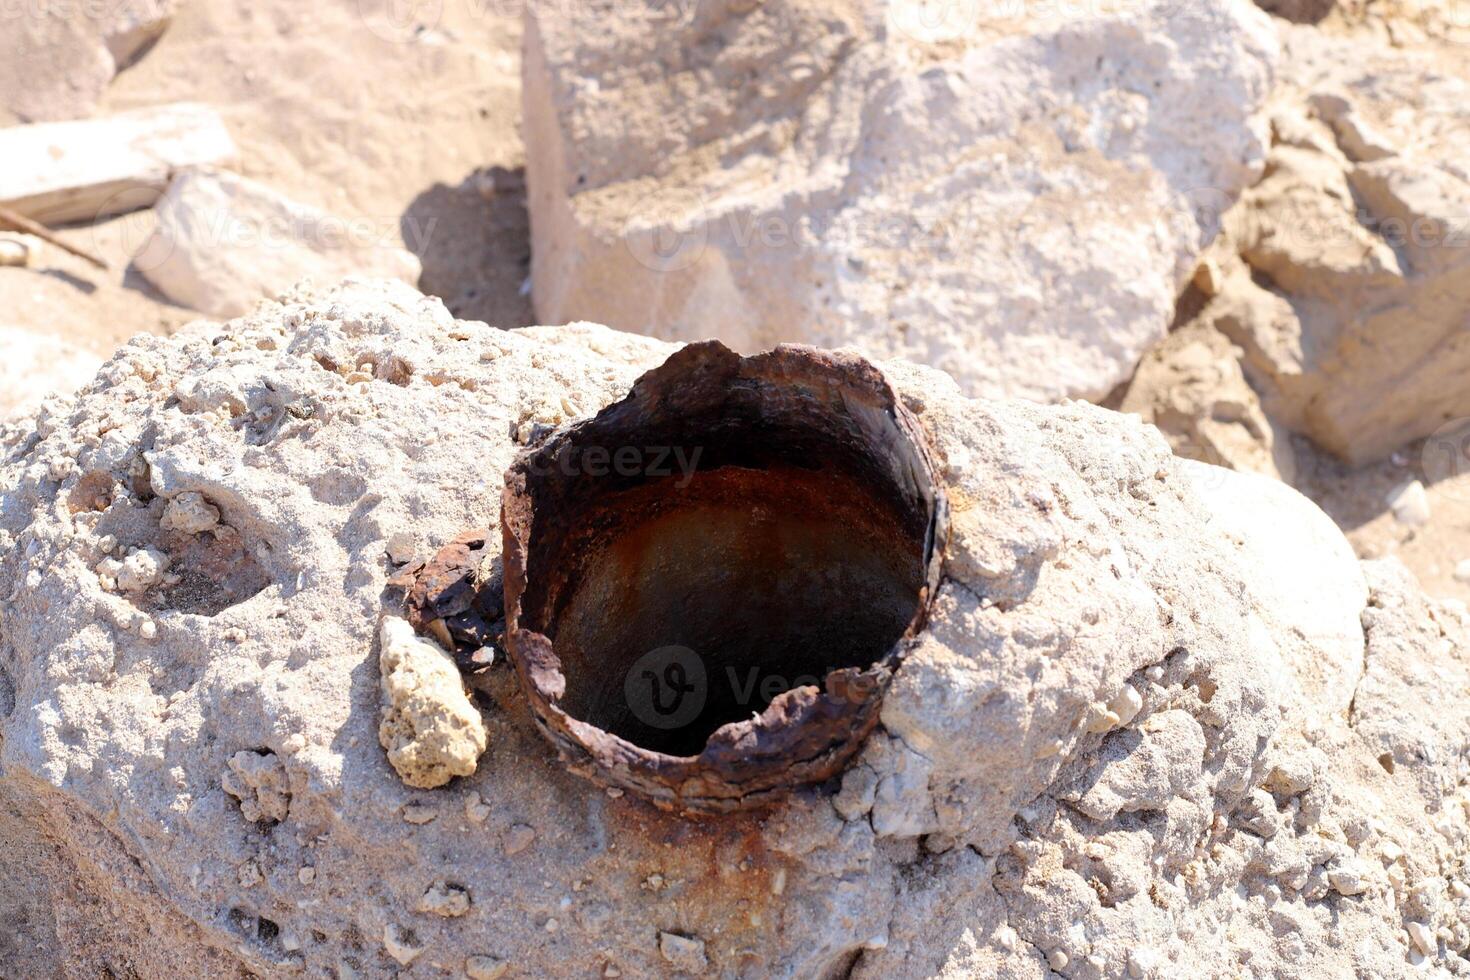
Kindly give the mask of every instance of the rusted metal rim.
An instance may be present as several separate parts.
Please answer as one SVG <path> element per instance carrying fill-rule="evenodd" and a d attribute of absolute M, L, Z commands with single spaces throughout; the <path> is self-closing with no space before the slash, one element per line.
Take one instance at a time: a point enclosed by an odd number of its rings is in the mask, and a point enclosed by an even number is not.
<path fill-rule="evenodd" d="M 922 629 L 939 582 L 948 522 L 947 503 L 921 428 L 878 368 L 857 355 L 792 345 L 744 358 L 715 341 L 685 346 L 636 382 L 628 396 L 591 418 L 558 429 L 522 452 L 507 471 L 502 510 L 505 641 L 519 681 L 541 728 L 571 770 L 609 786 L 627 789 L 665 808 L 692 813 L 723 813 L 765 806 L 796 787 L 826 780 L 842 770 L 877 723 L 879 706 L 895 671 Z M 892 645 L 869 663 L 832 669 L 816 684 L 799 685 L 777 695 L 758 714 L 717 727 L 695 755 L 676 755 L 643 747 L 567 711 L 565 665 L 550 635 L 569 602 L 569 559 L 619 531 L 620 509 L 668 477 L 639 471 L 589 473 L 554 463 L 597 446 L 609 451 L 652 444 L 709 448 L 700 479 L 790 470 L 798 484 L 810 473 L 841 473 L 901 514 L 897 520 L 914 545 L 912 615 Z M 473 534 L 462 540 L 450 573 L 461 575 L 473 564 Z M 682 501 L 671 490 L 645 508 L 650 515 L 664 516 Z M 449 604 L 463 620 L 473 603 L 462 593 Z"/>

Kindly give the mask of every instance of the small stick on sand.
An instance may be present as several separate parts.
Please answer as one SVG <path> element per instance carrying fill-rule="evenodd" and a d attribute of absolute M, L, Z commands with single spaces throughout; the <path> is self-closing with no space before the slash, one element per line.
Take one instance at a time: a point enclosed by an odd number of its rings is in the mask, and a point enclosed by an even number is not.
<path fill-rule="evenodd" d="M 82 258 L 103 271 L 110 269 L 108 263 L 94 254 L 66 243 L 44 226 L 0 205 L 0 227 L 32 235 L 45 241 L 73 255 Z"/>

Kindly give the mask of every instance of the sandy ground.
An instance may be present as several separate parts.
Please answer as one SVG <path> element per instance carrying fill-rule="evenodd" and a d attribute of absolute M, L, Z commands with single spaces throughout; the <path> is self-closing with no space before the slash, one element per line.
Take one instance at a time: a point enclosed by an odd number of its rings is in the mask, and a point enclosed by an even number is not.
<path fill-rule="evenodd" d="M 455 315 L 512 328 L 535 320 L 524 286 L 530 261 L 519 112 L 520 17 L 517 0 L 431 0 L 407 4 L 381 0 L 331 0 L 311 5 L 272 0 L 189 0 L 156 46 L 114 81 L 100 112 L 118 111 L 180 100 L 201 100 L 221 110 L 241 151 L 237 169 L 290 196 L 367 223 L 393 245 L 400 242 L 420 256 L 424 270 L 420 288 L 443 298 Z M 150 229 L 151 213 L 141 212 L 104 223 L 62 230 L 66 237 L 103 255 L 114 267 L 104 274 L 50 246 L 41 247 L 31 269 L 0 269 L 0 310 L 6 322 L 67 338 L 102 355 L 137 331 L 170 332 L 199 315 L 167 302 L 127 262 Z M 1456 563 L 1470 556 L 1470 474 L 1427 480 L 1432 517 L 1427 527 L 1405 527 L 1390 514 L 1385 500 L 1395 485 L 1423 475 L 1422 444 L 1408 447 L 1385 463 L 1352 471 L 1298 439 L 1300 487 L 1338 521 L 1362 556 L 1399 555 L 1433 594 L 1470 600 L 1470 584 L 1453 579 Z"/>
<path fill-rule="evenodd" d="M 1298 468 L 1297 488 L 1317 502 L 1345 532 L 1361 558 L 1396 556 L 1413 570 L 1428 594 L 1470 602 L 1470 583 L 1454 579 L 1456 564 L 1470 558 L 1470 470 L 1460 466 L 1458 472 L 1447 469 L 1433 439 L 1415 442 L 1378 464 L 1352 470 L 1299 437 L 1296 441 Z M 1416 527 L 1397 521 L 1385 502 L 1402 483 L 1419 478 L 1426 488 L 1430 514 L 1429 524 Z"/>
<path fill-rule="evenodd" d="M 361 221 L 391 244 L 401 243 L 420 256 L 424 269 L 422 289 L 440 295 L 457 315 L 510 327 L 531 322 L 531 307 L 519 289 L 530 269 L 519 122 L 520 12 L 503 0 L 459 0 L 422 4 L 337 0 L 308 5 L 278 1 L 190 0 L 154 48 L 114 81 L 99 114 L 185 100 L 204 101 L 221 111 L 241 152 L 237 170 L 303 202 Z M 114 267 L 104 274 L 52 247 L 42 247 L 30 269 L 0 269 L 0 317 L 19 326 L 58 333 L 102 355 L 139 331 L 169 332 L 199 315 L 164 301 L 127 263 L 150 229 L 148 211 L 104 223 L 62 230 L 67 239 L 102 254 Z"/>

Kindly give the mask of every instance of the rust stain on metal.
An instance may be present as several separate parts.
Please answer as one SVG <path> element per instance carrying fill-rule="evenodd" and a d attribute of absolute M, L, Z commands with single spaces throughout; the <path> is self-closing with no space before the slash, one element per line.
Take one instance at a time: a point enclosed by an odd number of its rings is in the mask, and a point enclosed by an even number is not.
<path fill-rule="evenodd" d="M 486 549 L 490 533 L 486 528 L 462 533 L 442 549 L 427 563 L 418 563 L 405 567 L 387 584 L 407 589 L 407 618 L 416 630 L 429 635 L 451 652 L 462 670 L 473 671 L 484 669 L 489 660 L 481 651 L 493 648 L 503 629 L 503 601 L 499 573 Z"/>
<path fill-rule="evenodd" d="M 687 346 L 638 380 L 628 396 L 589 419 L 558 429 L 520 455 L 507 472 L 501 520 L 506 647 L 539 726 L 572 771 L 682 813 L 725 813 L 767 806 L 797 786 L 823 781 L 841 772 L 872 730 L 891 677 L 921 630 L 938 584 L 948 508 L 920 427 L 877 368 L 860 357 L 791 345 L 745 359 L 714 341 Z M 503 591 L 486 569 L 484 531 L 463 535 L 410 577 L 409 613 L 418 629 L 447 634 L 458 650 L 490 641 Z M 657 715 L 688 692 L 698 693 L 700 709 L 676 725 Z"/>

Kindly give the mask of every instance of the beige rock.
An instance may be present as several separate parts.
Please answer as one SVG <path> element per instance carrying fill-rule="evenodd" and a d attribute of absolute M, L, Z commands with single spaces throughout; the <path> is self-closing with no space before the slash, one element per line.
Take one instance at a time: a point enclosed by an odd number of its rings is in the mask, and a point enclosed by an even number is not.
<path fill-rule="evenodd" d="M 1121 411 L 1132 412 L 1159 427 L 1178 455 L 1238 470 L 1260 473 L 1290 482 L 1296 470 L 1289 434 L 1267 417 L 1254 390 L 1248 384 L 1240 364 L 1240 351 L 1222 333 L 1207 324 L 1193 323 L 1173 332 L 1143 358 L 1119 405 Z"/>
<path fill-rule="evenodd" d="M 0 267 L 24 267 L 30 264 L 33 250 L 28 241 L 11 237 L 0 237 Z"/>
<path fill-rule="evenodd" d="M 413 930 L 394 923 L 390 923 L 384 927 L 383 940 L 384 949 L 390 957 L 402 966 L 408 966 L 424 951 L 425 946 Z"/>
<path fill-rule="evenodd" d="M 146 591 L 160 582 L 169 564 L 169 556 L 159 549 L 149 546 L 130 553 L 121 563 L 115 577 L 118 588 L 125 592 L 136 593 Z"/>
<path fill-rule="evenodd" d="M 483 955 L 475 955 L 467 958 L 465 962 L 465 973 L 469 980 L 499 980 L 508 973 L 510 964 L 493 956 Z"/>
<path fill-rule="evenodd" d="M 7 162 L 0 170 L 0 204 L 47 224 L 87 221 L 151 206 L 160 197 L 174 173 L 184 168 L 225 165 L 236 157 L 236 147 L 220 115 L 212 108 L 194 103 L 179 103 L 121 113 L 96 119 L 39 124 L 0 129 L 0 158 Z"/>
<path fill-rule="evenodd" d="M 388 615 L 381 626 L 379 659 L 382 682 L 383 714 L 378 735 L 392 765 L 406 784 L 419 788 L 435 788 L 457 777 L 474 773 L 478 759 L 487 746 L 487 733 L 481 716 L 469 698 L 452 658 L 434 643 L 418 638 L 405 620 Z"/>
<path fill-rule="evenodd" d="M 186 491 L 168 499 L 160 521 L 161 527 L 166 530 L 173 530 L 188 534 L 196 534 L 211 530 L 219 524 L 220 512 L 199 493 L 194 491 Z"/>
<path fill-rule="evenodd" d="M 1385 501 L 1396 521 L 1407 526 L 1420 527 L 1427 525 L 1430 521 L 1431 513 L 1427 492 L 1422 482 L 1416 479 L 1403 482 L 1390 491 Z"/>
<path fill-rule="evenodd" d="M 659 951 L 664 959 L 676 970 L 696 976 L 704 973 L 708 966 L 705 943 L 700 939 L 667 932 L 660 932 L 658 938 Z"/>
<path fill-rule="evenodd" d="M 1265 412 L 1354 464 L 1370 462 L 1470 411 L 1470 389 L 1459 381 L 1470 368 L 1470 335 L 1465 331 L 1464 310 L 1470 306 L 1470 177 L 1461 148 L 1470 136 L 1470 82 L 1450 71 L 1425 77 L 1423 56 L 1398 53 L 1361 38 L 1348 43 L 1300 30 L 1288 32 L 1291 81 L 1273 116 L 1274 140 L 1266 176 L 1226 219 L 1228 234 L 1244 261 L 1228 269 L 1222 293 L 1200 316 L 1244 349 L 1247 375 L 1262 394 Z M 1409 98 L 1418 108 L 1403 112 Z"/>
<path fill-rule="evenodd" d="M 1053 3 L 1031 17 L 1010 13 L 1006 4 L 799 0 L 766 4 L 716 0 L 683 17 L 661 5 L 527 4 L 524 91 L 535 305 L 543 322 L 588 319 L 681 342 L 713 336 L 748 352 L 783 341 L 859 347 L 878 357 L 904 357 L 947 370 L 969 395 L 1101 398 L 1128 377 L 1142 352 L 1163 336 L 1177 295 L 1216 229 L 1219 212 L 1260 172 L 1264 127 L 1253 116 L 1266 95 L 1276 43 L 1266 18 L 1242 2 L 1142 0 L 1122 6 Z"/>
<path fill-rule="evenodd" d="M 288 199 L 260 183 L 227 172 L 199 170 L 178 175 L 155 206 L 158 223 L 135 257 L 136 268 L 157 288 L 175 302 L 217 316 L 234 316 L 252 309 L 260 300 L 278 295 L 303 278 L 331 282 L 351 274 L 389 276 L 415 284 L 422 269 L 416 257 L 401 247 L 396 229 L 342 217 Z"/>

